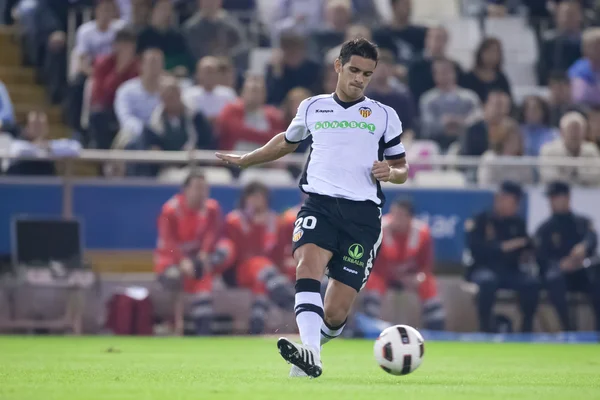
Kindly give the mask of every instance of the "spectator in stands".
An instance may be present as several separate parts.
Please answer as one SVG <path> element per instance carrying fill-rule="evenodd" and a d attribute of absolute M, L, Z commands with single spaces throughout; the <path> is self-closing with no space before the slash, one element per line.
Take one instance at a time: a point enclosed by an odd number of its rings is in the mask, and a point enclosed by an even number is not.
<path fill-rule="evenodd" d="M 521 107 L 519 119 L 524 142 L 524 155 L 531 156 L 538 156 L 541 148 L 545 144 L 552 141 L 558 137 L 558 132 L 550 123 L 550 109 L 548 103 L 540 96 L 531 95 L 525 98 Z"/>
<path fill-rule="evenodd" d="M 478 286 L 477 307 L 481 332 L 497 332 L 496 324 L 492 316 L 497 290 L 508 289 L 517 291 L 522 317 L 521 332 L 532 332 L 534 316 L 538 305 L 540 284 L 536 276 L 532 263 L 534 257 L 532 243 L 527 233 L 526 222 L 518 213 L 522 195 L 522 188 L 514 182 L 503 182 L 495 197 L 493 210 L 480 213 L 465 222 L 465 229 L 467 237 L 467 243 L 472 261 L 468 267 L 466 279 Z"/>
<path fill-rule="evenodd" d="M 324 19 L 323 23 L 311 36 L 313 45 L 316 53 L 313 55 L 319 60 L 324 59 L 327 51 L 343 42 L 347 31 L 352 21 L 353 12 L 351 0 L 327 0 L 324 4 Z"/>
<path fill-rule="evenodd" d="M 540 173 L 543 182 L 549 182 L 559 180 L 581 185 L 598 185 L 600 182 L 600 175 L 595 167 L 564 167 L 556 166 L 554 160 L 557 157 L 566 157 L 574 159 L 589 158 L 596 161 L 600 160 L 600 152 L 595 144 L 585 141 L 587 130 L 587 122 L 584 116 L 578 112 L 569 112 L 562 117 L 560 124 L 560 137 L 551 142 L 545 144 L 540 151 L 540 156 L 542 159 L 542 163 L 540 167 Z"/>
<path fill-rule="evenodd" d="M 479 97 L 482 102 L 485 102 L 490 91 L 497 90 L 504 91 L 511 97 L 511 89 L 510 84 L 506 76 L 502 71 L 503 58 L 502 43 L 496 38 L 487 38 L 482 41 L 477 50 L 475 56 L 475 64 L 473 70 L 468 73 L 464 76 L 462 86 L 475 92 Z"/>
<path fill-rule="evenodd" d="M 373 318 L 381 318 L 381 303 L 388 289 L 405 290 L 417 293 L 421 301 L 423 325 L 425 329 L 436 330 L 444 330 L 446 315 L 438 293 L 437 282 L 434 273 L 434 253 L 433 240 L 428 225 L 414 217 L 414 211 L 412 201 L 404 199 L 397 199 L 392 205 L 389 213 L 382 218 L 383 239 L 373 271 L 367 282 L 363 303 L 365 314 Z"/>
<path fill-rule="evenodd" d="M 393 79 L 395 64 L 395 59 L 393 55 L 389 50 L 381 49 L 379 52 L 379 61 L 368 89 L 367 96 L 391 107 L 396 111 L 402 123 L 403 135 L 403 141 L 409 137 L 414 137 L 414 128 L 416 117 L 416 112 L 414 102 L 408 90 L 400 90 L 396 87 L 392 86 L 391 81 Z"/>
<path fill-rule="evenodd" d="M 17 139 L 12 141 L 10 145 L 9 154 L 16 156 L 39 156 L 52 155 L 60 157 L 76 157 L 79 153 L 81 149 L 81 145 L 77 141 L 70 139 L 48 140 L 49 128 L 47 116 L 44 112 L 32 111 L 27 114 L 27 123 L 21 134 Z M 56 175 L 56 169 L 53 161 L 19 160 L 9 160 L 5 173 L 9 175 Z"/>
<path fill-rule="evenodd" d="M 375 41 L 382 48 L 389 49 L 394 52 L 397 61 L 403 65 L 407 65 L 414 59 L 423 53 L 425 46 L 425 40 L 427 32 L 427 28 L 421 25 L 411 24 L 411 18 L 412 0 L 391 0 L 391 4 L 393 13 L 393 18 L 390 24 L 375 31 L 374 35 Z"/>
<path fill-rule="evenodd" d="M 187 151 L 197 149 L 215 149 L 214 140 L 209 122 L 202 114 L 185 106 L 181 97 L 180 83 L 173 77 L 165 77 L 161 82 L 161 103 L 155 109 L 141 136 L 132 144 L 131 148 L 170 151 Z M 156 175 L 158 169 L 156 165 L 144 166 L 146 165 L 138 165 L 132 170 L 131 175 Z M 161 171 L 169 167 L 162 166 Z"/>
<path fill-rule="evenodd" d="M 563 1 L 558 5 L 555 17 L 556 29 L 548 32 L 544 35 L 540 48 L 540 53 L 538 63 L 538 80 L 540 85 L 547 85 L 549 80 L 549 75 L 551 71 L 557 71 L 566 72 L 581 56 L 582 9 L 580 3 L 574 0 Z"/>
<path fill-rule="evenodd" d="M 571 93 L 571 88 L 569 78 L 565 72 L 554 72 L 550 74 L 549 83 L 550 96 L 549 100 L 551 120 L 551 125 L 555 127 L 559 127 L 560 120 L 566 112 L 573 108 L 573 105 Z"/>
<path fill-rule="evenodd" d="M 233 102 L 237 99 L 237 95 L 233 88 L 218 84 L 222 78 L 219 75 L 219 59 L 212 56 L 207 56 L 198 61 L 196 71 L 196 85 L 185 89 L 183 95 L 184 101 L 187 107 L 196 112 L 201 112 L 212 124 L 227 105 Z"/>
<path fill-rule="evenodd" d="M 114 138 L 119 129 L 113 106 L 117 89 L 125 82 L 136 77 L 139 72 L 139 64 L 136 54 L 136 35 L 130 30 L 126 28 L 119 31 L 116 35 L 112 54 L 99 57 L 94 68 L 90 104 L 89 131 L 92 148 L 109 149 Z"/>
<path fill-rule="evenodd" d="M 240 100 L 226 106 L 218 117 L 216 123 L 216 131 L 219 142 L 218 148 L 222 150 L 251 151 L 267 143 L 271 138 L 285 129 L 281 113 L 277 108 L 265 104 L 266 92 L 264 78 L 256 75 L 248 75 L 245 81 Z"/>
<path fill-rule="evenodd" d="M 80 131 L 81 117 L 85 86 L 88 77 L 92 75 L 95 62 L 99 57 L 108 55 L 112 53 L 114 40 L 118 31 L 125 27 L 125 21 L 117 19 L 117 9 L 114 0 L 99 0 L 96 4 L 94 11 L 95 19 L 82 24 L 77 30 L 74 53 L 76 57 L 75 66 L 70 67 L 75 72 L 69 90 L 69 101 L 67 110 L 69 123 L 75 130 Z"/>
<path fill-rule="evenodd" d="M 53 2 L 46 0 L 30 1 L 20 0 L 13 10 L 13 15 L 19 24 L 23 40 L 22 46 L 26 61 L 37 68 L 38 79 L 44 82 L 49 92 L 51 101 L 56 104 L 62 100 L 65 94 L 66 70 L 66 22 L 61 9 L 64 5 L 60 2 Z"/>
<path fill-rule="evenodd" d="M 298 111 L 300 103 L 304 100 L 312 96 L 312 93 L 307 89 L 300 87 L 296 87 L 289 91 L 281 106 L 284 126 L 289 126 L 296 115 Z M 298 153 L 305 153 L 310 147 L 312 143 L 312 139 L 308 139 L 301 142 L 295 152 Z M 298 173 L 301 171 L 295 171 Z"/>
<path fill-rule="evenodd" d="M 222 0 L 198 0 L 198 11 L 184 24 L 184 35 L 186 38 L 188 47 L 194 60 L 198 60 L 208 55 L 219 56 L 230 56 L 239 64 L 245 65 L 248 49 L 244 34 L 238 20 L 233 16 L 227 13 L 222 7 Z"/>
<path fill-rule="evenodd" d="M 77 30 L 74 53 L 75 51 L 78 57 L 77 64 L 77 73 L 87 76 L 92 74 L 94 63 L 97 57 L 111 54 L 113 50 L 113 45 L 117 32 L 125 26 L 125 21 L 117 19 L 118 15 L 114 0 L 98 0 L 95 7 L 94 12 L 95 19 L 81 25 Z"/>
<path fill-rule="evenodd" d="M 359 38 L 363 38 L 372 41 L 372 34 L 371 30 L 368 26 L 360 24 L 355 24 L 350 26 L 346 32 L 345 41 L 351 40 Z M 336 59 L 338 58 L 343 44 L 340 44 L 335 47 L 327 51 L 325 58 L 325 66 L 326 68 L 334 64 Z"/>
<path fill-rule="evenodd" d="M 267 89 L 268 91 L 267 100 L 269 104 L 278 105 L 283 101 L 288 91 L 295 87 L 303 87 L 316 92 L 315 86 L 318 82 L 320 74 L 320 65 L 307 57 L 306 45 L 305 38 L 285 34 L 281 37 L 279 49 L 274 49 L 270 65 L 267 70 Z"/>
<path fill-rule="evenodd" d="M 240 201 L 240 208 L 231 212 L 227 215 L 225 225 L 225 236 L 233 243 L 236 255 L 233 267 L 224 273 L 224 280 L 229 285 L 250 289 L 254 295 L 250 321 L 250 333 L 259 334 L 264 332 L 266 316 L 269 306 L 269 300 L 284 310 L 291 310 L 294 303 L 294 293 L 293 284 L 282 274 L 280 269 L 274 262 L 277 256 L 278 226 L 278 215 L 269 208 L 269 189 L 264 185 L 253 181 L 244 188 Z"/>
<path fill-rule="evenodd" d="M 412 61 L 409 67 L 408 74 L 408 84 L 411 92 L 416 102 L 419 103 L 422 95 L 435 86 L 432 66 L 435 59 L 449 59 L 446 54 L 446 50 L 448 41 L 448 33 L 445 28 L 439 26 L 428 29 L 425 42 L 425 49 L 422 56 Z M 462 81 L 462 70 L 457 62 L 452 61 L 456 72 L 457 81 L 460 85 Z"/>
<path fill-rule="evenodd" d="M 158 238 L 155 253 L 155 270 L 158 280 L 166 290 L 178 292 L 182 291 L 192 295 L 190 312 L 197 335 L 207 335 L 211 333 L 211 325 L 213 313 L 211 292 L 213 279 L 221 274 L 225 266 L 231 264 L 233 257 L 231 242 L 224 239 L 219 239 L 223 224 L 223 218 L 219 204 L 214 200 L 209 198 L 209 188 L 204 175 L 198 172 L 192 172 L 185 180 L 181 193 L 175 195 L 165 203 L 158 218 Z"/>
<path fill-rule="evenodd" d="M 122 148 L 126 146 L 133 140 L 138 138 L 142 133 L 144 125 L 148 123 L 154 110 L 160 103 L 160 83 L 164 73 L 164 57 L 162 51 L 158 49 L 148 49 L 142 55 L 140 74 L 138 78 L 131 79 L 120 86 L 116 93 L 114 109 L 120 126 L 119 132 L 113 143 L 113 147 Z"/>
<path fill-rule="evenodd" d="M 134 33 L 138 34 L 145 28 L 148 26 L 148 22 L 150 19 L 152 11 L 152 0 L 130 0 L 131 4 L 130 12 L 126 11 L 126 15 L 120 15 L 128 22 L 128 26 Z M 125 18 L 128 14 L 130 18 Z"/>
<path fill-rule="evenodd" d="M 587 111 L 588 127 L 588 131 L 586 136 L 586 140 L 596 145 L 596 146 L 600 151 L 600 107 L 591 108 Z"/>
<path fill-rule="evenodd" d="M 337 85 L 338 75 L 335 70 L 336 69 L 329 67 L 331 68 L 323 68 L 322 75 L 322 79 L 321 86 L 322 90 L 319 92 L 329 93 L 333 94 L 335 92 Z"/>
<path fill-rule="evenodd" d="M 279 0 L 279 4 L 275 19 L 276 21 L 272 30 L 272 46 L 278 46 L 280 35 L 287 33 L 293 33 L 306 37 L 323 27 L 325 20 L 325 9 L 326 3 L 330 0 Z M 353 13 L 359 21 L 368 25 L 373 25 L 378 19 L 377 9 L 373 0 L 352 0 L 351 3 Z"/>
<path fill-rule="evenodd" d="M 475 93 L 470 90 L 461 88 L 457 84 L 456 70 L 451 60 L 444 59 L 436 59 L 432 65 L 435 84 L 435 88 L 428 91 L 420 99 L 421 123 L 421 133 L 423 137 L 436 141 L 444 151 L 455 141 L 458 140 L 463 133 L 469 121 L 475 118 L 480 109 L 479 99 Z"/>
<path fill-rule="evenodd" d="M 508 95 L 502 91 L 493 91 L 489 94 L 483 110 L 483 118 L 478 120 L 468 127 L 461 141 L 461 148 L 460 153 L 463 155 L 476 156 L 480 156 L 489 149 L 490 144 L 498 143 L 499 139 L 502 135 L 501 123 L 511 112 L 511 101 Z"/>
<path fill-rule="evenodd" d="M 536 245 L 537 261 L 540 268 L 540 274 L 544 278 L 550 301 L 553 305 L 558 315 L 563 331 L 577 330 L 570 313 L 567 298 L 567 292 L 582 292 L 590 297 L 595 315 L 595 329 L 600 333 L 600 275 L 598 270 L 599 266 L 597 255 L 597 235 L 591 220 L 572 211 L 570 200 L 570 189 L 568 183 L 556 181 L 549 184 L 547 192 L 552 212 L 552 216 L 539 227 L 536 233 Z M 587 263 L 590 268 L 583 268 Z"/>
<path fill-rule="evenodd" d="M 178 28 L 172 26 L 173 18 L 173 6 L 171 0 L 160 0 L 155 3 L 150 21 L 150 25 L 141 31 L 138 37 L 138 51 L 141 52 L 149 48 L 158 48 L 162 50 L 165 56 L 165 69 L 172 72 L 179 77 L 187 76 L 194 64 L 188 51 L 186 42 L 184 37 Z"/>
<path fill-rule="evenodd" d="M 577 104 L 582 104 L 590 106 L 600 105 L 600 28 L 589 28 L 584 32 L 582 42 L 583 58 L 575 62 L 571 67 L 568 72 L 571 82 L 573 102 Z"/>
<path fill-rule="evenodd" d="M 501 122 L 502 138 L 491 146 L 482 156 L 480 165 L 478 169 L 478 183 L 484 185 L 494 185 L 502 183 L 504 181 L 512 181 L 524 184 L 529 184 L 534 183 L 535 179 L 534 169 L 529 166 L 512 165 L 508 166 L 503 165 L 501 166 L 495 165 L 500 159 L 504 159 L 512 157 L 518 157 L 524 155 L 524 141 L 523 136 L 516 121 L 507 117 Z"/>
<path fill-rule="evenodd" d="M 15 123 L 15 118 L 13 106 L 8 92 L 4 84 L 0 79 L 0 131 L 6 131 L 6 127 L 10 127 Z"/>

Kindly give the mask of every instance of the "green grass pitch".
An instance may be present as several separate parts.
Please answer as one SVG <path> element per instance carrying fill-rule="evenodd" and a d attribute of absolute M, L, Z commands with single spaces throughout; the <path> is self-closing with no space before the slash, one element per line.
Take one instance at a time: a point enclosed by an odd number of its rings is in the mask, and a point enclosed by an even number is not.
<path fill-rule="evenodd" d="M 323 352 L 324 372 L 317 380 L 288 378 L 289 367 L 280 357 L 276 349 L 276 338 L 169 338 L 109 337 L 0 337 L 0 400 L 143 399 L 169 400 L 186 399 L 248 399 L 301 400 L 456 399 L 536 399 L 587 400 L 600 399 L 600 345 L 493 344 L 426 342 L 424 363 L 415 373 L 402 377 L 389 376 L 377 366 L 372 356 L 372 341 L 337 340 L 326 345 Z"/>

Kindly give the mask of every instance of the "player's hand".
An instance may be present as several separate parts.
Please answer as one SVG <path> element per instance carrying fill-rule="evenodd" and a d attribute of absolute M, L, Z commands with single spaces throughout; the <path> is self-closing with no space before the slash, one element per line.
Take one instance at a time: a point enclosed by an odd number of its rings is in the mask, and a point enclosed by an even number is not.
<path fill-rule="evenodd" d="M 245 168 L 249 165 L 245 162 L 244 157 L 245 156 L 242 156 L 231 154 L 215 153 L 215 156 L 219 159 L 223 161 L 228 165 L 232 165 L 236 166 L 240 168 Z"/>
<path fill-rule="evenodd" d="M 388 182 L 391 177 L 391 169 L 388 163 L 384 161 L 374 161 L 372 169 L 372 175 L 379 181 L 384 182 Z"/>

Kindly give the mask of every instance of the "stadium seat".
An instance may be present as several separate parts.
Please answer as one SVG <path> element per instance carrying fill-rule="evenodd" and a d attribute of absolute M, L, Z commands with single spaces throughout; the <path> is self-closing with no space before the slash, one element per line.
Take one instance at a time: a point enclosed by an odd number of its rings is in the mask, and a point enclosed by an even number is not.
<path fill-rule="evenodd" d="M 258 181 L 271 186 L 289 186 L 294 185 L 295 181 L 292 175 L 288 170 L 282 169 L 248 169 L 241 172 L 239 179 L 241 184 L 245 185 L 254 181 Z"/>
<path fill-rule="evenodd" d="M 415 173 L 414 182 L 415 186 L 422 187 L 434 187 L 457 188 L 462 188 L 466 186 L 466 177 L 460 172 L 451 170 L 447 171 L 431 170 L 422 170 Z"/>
<path fill-rule="evenodd" d="M 460 17 L 460 8 L 457 0 L 420 0 L 412 2 L 412 17 L 414 22 L 421 23 L 425 21 L 431 22 L 433 20 L 440 22 L 449 19 L 454 19 Z"/>

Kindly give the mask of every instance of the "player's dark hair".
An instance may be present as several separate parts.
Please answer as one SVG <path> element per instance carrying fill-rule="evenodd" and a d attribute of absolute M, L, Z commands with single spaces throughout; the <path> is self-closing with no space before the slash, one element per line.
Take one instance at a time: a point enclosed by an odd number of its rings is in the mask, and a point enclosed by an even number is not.
<path fill-rule="evenodd" d="M 352 56 L 357 56 L 373 60 L 376 62 L 378 61 L 378 49 L 377 45 L 364 38 L 357 38 L 345 42 L 342 46 L 340 52 L 339 58 L 342 65 L 346 64 Z"/>
<path fill-rule="evenodd" d="M 408 212 L 411 216 L 414 215 L 414 208 L 412 200 L 409 198 L 404 197 L 400 197 L 395 199 L 392 203 L 392 205 L 403 209 Z"/>
<path fill-rule="evenodd" d="M 203 172 L 198 170 L 194 170 L 189 173 L 184 181 L 183 186 L 185 188 L 187 188 L 194 179 L 201 179 L 205 180 L 206 178 Z"/>
<path fill-rule="evenodd" d="M 264 184 L 258 181 L 254 181 L 246 185 L 242 190 L 241 197 L 240 196 L 239 206 L 241 209 L 245 208 L 246 199 L 251 196 L 255 194 L 263 194 L 267 199 L 268 204 L 270 200 L 270 192 L 268 187 Z"/>

